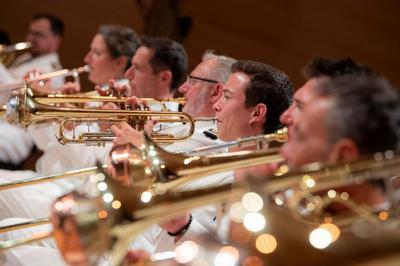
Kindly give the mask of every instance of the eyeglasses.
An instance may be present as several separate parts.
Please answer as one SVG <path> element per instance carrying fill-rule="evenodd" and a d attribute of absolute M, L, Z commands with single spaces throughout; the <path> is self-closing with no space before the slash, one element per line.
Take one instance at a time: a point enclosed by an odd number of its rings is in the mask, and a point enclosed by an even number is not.
<path fill-rule="evenodd" d="M 219 83 L 219 81 L 203 78 L 190 75 L 187 76 L 187 83 L 188 81 L 189 85 L 193 85 L 195 82 L 196 81 L 201 81 L 213 83 Z"/>

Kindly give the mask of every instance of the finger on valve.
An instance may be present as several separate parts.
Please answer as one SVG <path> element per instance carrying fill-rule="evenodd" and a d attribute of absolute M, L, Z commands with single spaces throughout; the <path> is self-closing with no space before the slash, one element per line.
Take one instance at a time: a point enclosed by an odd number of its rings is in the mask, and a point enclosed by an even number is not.
<path fill-rule="evenodd" d="M 68 82 L 64 84 L 61 89 L 62 94 L 66 94 L 70 95 L 79 93 L 81 90 L 80 84 L 75 82 Z"/>

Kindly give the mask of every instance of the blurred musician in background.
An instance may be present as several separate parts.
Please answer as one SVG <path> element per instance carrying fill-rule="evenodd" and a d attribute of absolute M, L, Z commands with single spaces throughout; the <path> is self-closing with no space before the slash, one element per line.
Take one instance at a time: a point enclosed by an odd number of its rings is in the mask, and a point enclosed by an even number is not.
<path fill-rule="evenodd" d="M 31 218 L 36 217 L 45 217 L 48 213 L 47 209 L 42 207 L 48 205 L 55 197 L 74 188 L 74 182 L 72 180 L 57 182 L 55 188 L 53 184 L 44 184 L 37 187 L 29 187 L 0 192 L 3 203 L 6 207 L 1 208 L 0 218 L 17 217 Z M 85 151 L 86 147 L 78 145 L 63 146 L 56 141 L 54 128 L 49 129 L 41 126 L 36 129 L 29 130 L 34 137 L 39 148 L 45 152 L 36 165 L 37 175 L 74 169 L 88 165 L 92 166 L 95 162 L 95 158 L 90 158 L 90 164 L 85 159 Z M 109 46 L 110 51 L 100 49 L 101 58 L 105 57 L 105 59 L 97 60 L 90 60 L 94 69 L 99 70 L 101 65 L 105 69 L 106 62 L 110 61 L 110 69 L 115 69 L 116 73 L 114 77 L 121 74 L 128 66 L 129 62 L 137 47 L 139 41 L 134 31 L 128 28 L 119 26 L 104 26 L 99 30 Z M 12 171 L 1 171 L 1 178 L 3 182 L 12 181 L 17 179 L 34 175 L 31 171 L 18 172 Z M 120 65 L 111 61 L 110 54 L 114 54 L 119 53 L 121 58 L 119 60 L 127 65 Z M 8 145 L 13 144 L 21 146 L 21 143 L 10 141 Z M 96 71 L 94 76 L 101 75 L 100 71 Z M 87 156 L 94 157 L 93 152 Z M 19 207 L 23 201 L 24 208 Z M 44 135 L 45 133 L 49 136 Z"/>
<path fill-rule="evenodd" d="M 62 21 L 54 15 L 46 14 L 38 14 L 33 17 L 29 25 L 26 41 L 31 43 L 31 47 L 29 51 L 16 58 L 9 69 L 9 73 L 2 71 L 1 76 L 5 73 L 8 76 L 10 72 L 13 79 L 21 79 L 29 72 L 35 70 L 43 72 L 51 72 L 62 68 L 58 56 L 57 51 L 61 43 L 64 30 L 64 25 Z M 33 147 L 33 142 L 29 134 L 23 130 L 14 126 L 10 125 L 2 119 L 0 119 L 0 168 L 11 169 L 19 169 L 24 161 L 30 153 Z M 0 92 L 3 103 L 8 99 L 10 91 Z M 55 79 L 54 86 L 59 88 L 63 83 L 63 79 Z M 4 65 L 1 69 L 5 70 Z M 2 78 L 1 80 L 9 80 Z"/>
<path fill-rule="evenodd" d="M 104 84 L 111 78 L 118 80 L 123 78 L 124 71 L 130 66 L 130 61 L 140 41 L 135 32 L 131 28 L 115 25 L 105 25 L 100 27 L 91 45 L 91 49 L 85 57 L 85 63 L 89 64 L 91 71 L 88 78 L 96 84 Z M 29 129 L 37 145 L 44 153 L 36 166 L 37 174 L 30 171 L 1 171 L 1 182 L 7 182 L 58 171 L 63 171 L 82 167 L 87 164 L 85 155 L 90 156 L 90 165 L 94 164 L 93 152 L 85 152 L 86 147 L 78 145 L 63 146 L 57 142 L 55 135 L 55 128 L 41 125 L 37 128 Z M 81 182 L 74 180 L 64 180 L 33 186 L 23 187 L 0 192 L 1 198 L 0 219 L 6 219 L 0 223 L 4 224 L 18 220 L 48 217 L 48 207 L 56 197 L 73 189 Z M 26 247 L 6 254 L 5 260 L 7 265 L 26 264 L 27 262 L 20 257 L 27 256 L 32 256 L 33 251 L 51 255 L 51 265 L 63 265 L 56 249 L 55 251 L 53 241 L 42 241 L 43 247 Z M 42 226 L 28 230 L 21 230 L 17 233 L 1 234 L 0 239 L 8 239 L 19 238 L 34 232 L 43 231 L 46 227 Z M 65 85 L 65 90 L 79 88 L 79 83 L 69 83 Z M 39 259 L 35 265 L 41 265 Z M 102 79 L 103 75 L 107 79 Z"/>
<path fill-rule="evenodd" d="M 289 139 L 282 149 L 282 153 L 291 168 L 295 169 L 307 163 L 316 162 L 322 162 L 330 165 L 340 162 L 350 162 L 356 160 L 363 155 L 370 155 L 388 150 L 398 150 L 400 137 L 400 104 L 398 92 L 383 78 L 376 75 L 346 75 L 339 77 L 318 80 L 309 86 L 309 96 L 313 98 L 303 109 L 297 120 L 293 125 Z M 365 183 L 351 185 L 338 189 L 338 191 L 346 191 L 355 202 L 362 203 L 377 207 L 385 202 L 379 187 Z"/>
<path fill-rule="evenodd" d="M 150 37 L 146 36 L 142 38 L 142 43 L 132 60 L 132 64 L 125 74 L 125 75 L 129 80 L 132 93 L 130 94 L 138 97 L 161 98 L 172 98 L 176 90 L 184 81 L 187 70 L 188 61 L 186 52 L 183 46 L 177 42 L 169 39 Z"/>
<path fill-rule="evenodd" d="M 89 50 L 84 58 L 84 62 L 89 66 L 90 70 L 88 78 L 91 82 L 102 87 L 104 87 L 108 85 L 109 80 L 114 80 L 117 84 L 124 85 L 129 84 L 128 80 L 124 76 L 125 71 L 131 66 L 131 60 L 140 44 L 140 39 L 133 29 L 124 26 L 116 25 L 101 25 L 93 38 Z M 62 88 L 64 93 L 76 93 L 81 91 L 80 85 L 73 82 L 68 82 Z"/>
<path fill-rule="evenodd" d="M 362 75 L 373 74 L 373 71 L 366 66 L 360 64 L 355 62 L 349 58 L 338 59 L 322 58 L 318 57 L 313 59 L 304 67 L 303 72 L 304 76 L 307 80 L 303 86 L 296 90 L 293 97 L 293 101 L 290 107 L 284 112 L 280 118 L 281 123 L 285 125 L 288 129 L 288 135 L 289 139 L 293 129 L 293 125 L 296 124 L 297 120 L 305 106 L 312 100 L 313 96 L 312 88 L 319 80 L 324 79 L 337 77 L 345 75 Z"/>
<path fill-rule="evenodd" d="M 15 59 L 8 69 L 14 79 L 22 79 L 29 71 L 36 70 L 45 73 L 51 72 L 62 69 L 57 52 L 61 44 L 64 32 L 64 24 L 60 18 L 50 14 L 38 14 L 33 16 L 30 22 L 28 32 L 26 36 L 26 41 L 30 43 L 31 45 L 28 52 L 24 53 Z M 60 87 L 63 83 L 63 79 L 54 79 L 53 84 L 54 87 Z"/>
<path fill-rule="evenodd" d="M 130 62 L 140 43 L 140 40 L 135 31 L 127 27 L 116 25 L 102 25 L 98 30 L 92 41 L 90 49 L 84 59 L 85 63 L 90 66 L 89 78 L 94 84 L 102 86 L 107 86 L 107 82 L 111 79 L 120 84 L 127 84 L 128 82 L 124 77 L 124 73 L 130 66 Z M 36 171 L 42 173 L 51 173 L 95 165 L 96 158 L 102 157 L 105 151 L 101 148 L 91 147 L 87 147 L 79 145 L 60 145 L 54 135 L 56 131 L 56 126 L 38 126 L 28 129 L 39 149 L 45 152 L 36 164 Z M 80 91 L 80 85 L 75 82 L 69 82 L 64 85 L 62 89 L 64 93 L 76 93 Z M 77 131 L 82 130 L 86 130 L 86 125 L 83 129 L 78 127 Z M 93 153 L 102 153 L 97 157 Z"/>

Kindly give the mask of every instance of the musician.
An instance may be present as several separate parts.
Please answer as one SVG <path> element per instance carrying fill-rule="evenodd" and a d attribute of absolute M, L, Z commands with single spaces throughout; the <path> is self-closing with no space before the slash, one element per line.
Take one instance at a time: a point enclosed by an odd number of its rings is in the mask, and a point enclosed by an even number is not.
<path fill-rule="evenodd" d="M 29 52 L 23 54 L 15 59 L 8 69 L 15 79 L 21 79 L 26 73 L 35 69 L 44 73 L 51 72 L 62 69 L 57 52 L 61 44 L 64 32 L 64 24 L 60 18 L 50 14 L 37 14 L 31 19 L 26 39 L 31 45 Z M 59 87 L 63 84 L 63 79 L 55 79 L 53 83 L 54 87 Z"/>
<path fill-rule="evenodd" d="M 296 90 L 293 97 L 293 101 L 290 107 L 281 115 L 280 120 L 288 129 L 288 136 L 290 137 L 293 127 L 305 106 L 312 101 L 313 95 L 312 87 L 316 84 L 318 80 L 346 75 L 364 75 L 373 74 L 372 70 L 366 66 L 358 63 L 349 58 L 334 59 L 315 57 L 304 67 L 303 72 L 304 76 L 307 80 L 303 86 Z"/>
<path fill-rule="evenodd" d="M 308 103 L 294 125 L 289 139 L 282 149 L 282 153 L 292 168 L 296 168 L 307 163 L 318 161 L 330 164 L 335 164 L 339 162 L 351 162 L 363 155 L 371 155 L 377 152 L 389 150 L 395 150 L 399 149 L 400 103 L 398 93 L 385 79 L 376 75 L 346 76 L 319 80 L 309 87 L 314 99 Z M 377 207 L 385 203 L 379 186 L 373 186 L 368 183 L 350 185 L 339 189 L 339 191 L 346 191 L 354 201 Z"/>
<path fill-rule="evenodd" d="M 240 60 L 232 65 L 232 72 L 224 86 L 222 96 L 214 105 L 218 126 L 218 136 L 223 140 L 230 140 L 251 135 L 273 132 L 280 126 L 279 117 L 286 108 L 288 108 L 291 101 L 292 85 L 285 73 L 268 65 L 253 61 Z M 202 209 L 194 210 L 189 215 L 189 209 L 186 214 L 160 226 L 154 226 L 140 236 L 133 246 L 135 248 L 143 248 L 152 253 L 173 250 L 174 246 L 186 240 L 194 238 L 205 231 L 213 235 L 217 234 L 216 211 L 214 205 Z M 193 189 L 201 187 L 216 185 L 233 181 L 233 173 L 229 172 L 224 179 L 217 175 L 210 176 L 183 186 L 181 189 Z"/>
<path fill-rule="evenodd" d="M 16 59 L 9 69 L 14 79 L 21 79 L 28 72 L 34 69 L 44 72 L 49 72 L 61 69 L 57 51 L 61 43 L 64 30 L 64 25 L 62 21 L 54 15 L 46 14 L 39 14 L 34 16 L 30 22 L 28 32 L 26 39 L 32 45 L 28 53 L 24 53 Z M 9 169 L 19 169 L 33 147 L 33 142 L 31 137 L 22 129 L 9 125 L 4 119 L 0 119 L 0 168 Z M 8 91 L 1 94 L 1 101 L 5 102 L 9 96 Z M 54 81 L 57 86 L 61 85 L 63 81 L 59 79 Z"/>
<path fill-rule="evenodd" d="M 140 44 L 140 39 L 137 35 L 134 30 L 128 27 L 117 25 L 101 25 L 93 38 L 89 50 L 84 58 L 84 62 L 89 66 L 90 70 L 88 78 L 91 82 L 102 87 L 108 86 L 109 79 L 115 80 L 117 84 L 123 85 L 129 84 L 128 80 L 124 76 L 125 72 L 131 65 L 131 60 Z M 64 93 L 76 93 L 80 91 L 80 87 L 78 83 L 68 82 L 62 88 Z"/>
<path fill-rule="evenodd" d="M 131 58 L 137 48 L 139 41 L 138 37 L 132 29 L 126 27 L 114 25 L 104 25 L 99 28 L 98 32 L 93 40 L 91 49 L 85 59 L 91 68 L 90 80 L 102 82 L 101 77 L 104 75 L 110 78 L 123 78 L 124 71 L 129 67 Z M 63 146 L 56 141 L 55 134 L 55 128 L 51 127 L 51 131 L 46 127 L 41 126 L 37 128 L 28 130 L 34 137 L 37 146 L 45 152 L 36 165 L 37 174 L 30 171 L 1 171 L 1 181 L 4 182 L 14 181 L 34 176 L 69 170 L 94 165 L 96 158 L 93 153 L 101 149 L 93 151 L 84 146 L 78 145 Z M 0 192 L 1 197 L 0 220 L 8 217 L 40 218 L 48 216 L 48 207 L 54 199 L 62 194 L 75 188 L 77 184 L 81 184 L 80 180 L 71 179 L 33 186 L 18 188 Z M 22 143 L 16 143 L 19 147 Z"/>
<path fill-rule="evenodd" d="M 185 97 L 186 101 L 182 111 L 194 118 L 201 117 L 214 117 L 215 113 L 213 106 L 222 95 L 222 89 L 231 72 L 231 67 L 235 60 L 225 56 L 217 55 L 210 51 L 206 51 L 202 58 L 202 62 L 196 66 L 187 79 L 179 88 L 179 92 Z M 195 124 L 195 131 L 192 137 L 186 141 L 173 143 L 164 148 L 170 151 L 184 151 L 203 146 L 213 145 L 217 141 L 208 135 L 206 131 L 210 132 L 215 129 L 215 125 L 210 121 L 197 121 Z M 142 134 L 134 130 L 126 123 L 121 123 L 117 126 L 112 126 L 111 128 L 117 137 L 113 144 L 120 144 L 130 142 L 140 145 L 141 142 L 135 142 L 142 138 Z M 171 125 L 160 132 L 177 135 L 188 130 L 187 126 L 183 125 Z"/>
<path fill-rule="evenodd" d="M 132 92 L 132 95 L 139 97 L 162 98 L 172 98 L 175 91 L 184 81 L 187 70 L 187 61 L 188 61 L 186 52 L 182 45 L 175 41 L 169 39 L 144 36 L 142 39 L 142 43 L 133 57 L 131 67 L 126 71 L 125 76 L 129 79 Z"/>
<path fill-rule="evenodd" d="M 313 99 L 314 96 L 312 88 L 320 80 L 343 76 L 344 75 L 374 75 L 374 72 L 368 67 L 352 60 L 351 58 L 344 58 L 336 59 L 316 57 L 310 60 L 310 61 L 303 69 L 303 74 L 306 80 L 307 80 L 303 86 L 296 90 L 293 96 L 293 100 L 289 108 L 286 109 L 280 117 L 280 122 L 288 128 L 288 138 L 290 139 L 292 134 L 293 128 L 304 109 Z M 272 165 L 265 165 L 237 171 L 235 171 L 235 178 L 238 180 L 243 179 L 250 175 L 255 175 L 266 176 L 274 170 L 276 166 Z"/>
<path fill-rule="evenodd" d="M 129 84 L 128 80 L 124 78 L 125 71 L 130 67 L 132 57 L 135 53 L 141 41 L 133 29 L 123 26 L 117 25 L 101 25 L 91 43 L 90 49 L 83 60 L 90 66 L 89 80 L 95 84 L 103 87 L 108 85 L 108 81 L 112 79 L 118 84 Z M 36 164 L 36 171 L 43 173 L 49 173 L 57 171 L 62 171 L 94 165 L 96 158 L 93 153 L 101 153 L 103 149 L 93 147 L 89 148 L 77 145 L 64 146 L 58 143 L 54 135 L 56 127 L 51 127 L 51 130 L 40 126 L 28 129 L 34 138 L 35 142 L 39 149 L 45 152 Z M 76 93 L 80 91 L 80 87 L 79 83 L 73 82 L 68 82 L 62 88 L 63 92 L 68 94 L 72 93 Z M 81 155 L 77 161 L 77 154 Z M 102 91 L 100 87 L 98 91 Z M 85 126 L 83 130 L 87 130 Z"/>

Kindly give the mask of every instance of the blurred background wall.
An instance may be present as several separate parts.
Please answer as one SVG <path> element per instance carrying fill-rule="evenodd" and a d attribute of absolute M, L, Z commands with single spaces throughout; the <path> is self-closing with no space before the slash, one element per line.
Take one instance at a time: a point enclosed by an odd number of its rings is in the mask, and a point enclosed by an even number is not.
<path fill-rule="evenodd" d="M 372 67 L 387 77 L 399 87 L 400 81 L 398 62 L 400 62 L 400 0 L 341 0 L 331 1 L 309 0 L 193 0 L 23 0 L 4 1 L 0 9 L 0 29 L 7 31 L 13 43 L 24 40 L 28 23 L 33 14 L 40 12 L 50 12 L 62 18 L 66 26 L 66 34 L 60 51 L 61 61 L 64 67 L 70 68 L 82 65 L 84 56 L 89 48 L 90 42 L 99 25 L 108 23 L 125 25 L 133 28 L 140 34 L 171 37 L 182 42 L 187 50 L 191 69 L 200 61 L 203 51 L 208 49 L 240 59 L 251 59 L 267 63 L 286 71 L 297 87 L 303 83 L 301 69 L 311 57 L 318 56 L 340 57 L 349 56 Z"/>

